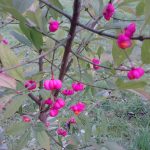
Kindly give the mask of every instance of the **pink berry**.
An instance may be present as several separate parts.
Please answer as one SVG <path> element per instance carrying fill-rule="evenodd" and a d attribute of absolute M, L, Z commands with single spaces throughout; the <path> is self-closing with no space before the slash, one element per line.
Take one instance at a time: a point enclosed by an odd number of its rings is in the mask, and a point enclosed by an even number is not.
<path fill-rule="evenodd" d="M 129 80 L 132 80 L 141 78 L 144 74 L 144 69 L 140 67 L 138 68 L 134 68 L 128 72 L 127 76 Z"/>
<path fill-rule="evenodd" d="M 92 61 L 93 64 L 94 62 L 93 67 L 95 70 L 98 70 L 102 67 L 96 65 L 100 65 L 101 63 L 99 59 L 97 58 L 93 58 Z"/>
<path fill-rule="evenodd" d="M 31 121 L 30 117 L 24 115 L 23 117 L 22 115 L 22 121 L 27 123 L 31 122 Z"/>
<path fill-rule="evenodd" d="M 83 102 L 79 102 L 74 105 L 70 106 L 70 110 L 71 110 L 77 115 L 78 115 L 85 110 L 86 107 L 84 103 Z"/>
<path fill-rule="evenodd" d="M 49 24 L 49 31 L 52 32 L 56 32 L 59 28 L 59 22 L 57 21 L 50 21 Z"/>
<path fill-rule="evenodd" d="M 57 134 L 63 136 L 64 138 L 67 134 L 67 131 L 66 130 L 62 128 L 58 128 L 57 130 Z"/>
<path fill-rule="evenodd" d="M 51 107 L 49 114 L 51 117 L 54 117 L 58 115 L 59 111 L 58 109 L 52 108 Z"/>
<path fill-rule="evenodd" d="M 73 84 L 72 82 L 72 86 L 73 90 L 77 92 L 78 91 L 83 91 L 85 87 L 85 86 L 83 83 L 79 82 L 74 82 Z"/>
<path fill-rule="evenodd" d="M 117 42 L 118 46 L 123 49 L 125 49 L 131 47 L 132 44 L 131 39 L 124 34 L 120 34 L 118 37 Z"/>
<path fill-rule="evenodd" d="M 68 119 L 67 123 L 74 124 L 76 124 L 76 119 L 73 117 L 72 117 Z"/>
<path fill-rule="evenodd" d="M 108 3 L 105 7 L 103 11 L 103 15 L 106 20 L 109 21 L 110 19 L 113 15 L 115 11 L 114 5 L 112 3 Z"/>
<path fill-rule="evenodd" d="M 125 35 L 130 38 L 132 37 L 136 30 L 136 24 L 133 22 L 134 23 L 130 23 L 124 30 L 125 30 Z"/>
<path fill-rule="evenodd" d="M 36 83 L 37 85 L 36 81 L 32 80 L 27 80 L 24 85 L 26 89 L 27 88 L 29 90 L 34 90 L 36 87 Z"/>
<path fill-rule="evenodd" d="M 73 95 L 74 94 L 74 90 L 70 89 L 65 89 L 62 91 L 62 95 L 63 94 L 67 96 Z"/>
<path fill-rule="evenodd" d="M 62 87 L 62 83 L 61 80 L 56 79 L 53 79 L 49 80 L 45 80 L 44 83 L 44 88 L 47 90 L 58 90 Z"/>
<path fill-rule="evenodd" d="M 51 105 L 53 104 L 53 102 L 50 98 L 46 100 L 45 99 L 44 104 Z"/>
<path fill-rule="evenodd" d="M 57 109 L 60 109 L 64 107 L 65 106 L 65 102 L 62 98 L 58 98 L 55 102 L 53 107 Z"/>
<path fill-rule="evenodd" d="M 45 125 L 46 129 L 47 128 L 50 126 L 50 122 L 46 122 Z"/>
<path fill-rule="evenodd" d="M 143 68 L 140 67 L 138 68 L 137 69 L 141 76 L 143 76 L 145 72 Z"/>
<path fill-rule="evenodd" d="M 3 39 L 2 42 L 4 45 L 8 45 L 8 40 L 7 39 Z"/>

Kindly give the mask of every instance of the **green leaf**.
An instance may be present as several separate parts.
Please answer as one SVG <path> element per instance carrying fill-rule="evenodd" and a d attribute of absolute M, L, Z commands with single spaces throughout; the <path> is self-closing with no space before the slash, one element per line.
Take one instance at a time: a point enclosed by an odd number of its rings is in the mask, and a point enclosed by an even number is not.
<path fill-rule="evenodd" d="M 59 0 L 49 0 L 50 3 L 62 10 L 63 10 L 63 7 Z"/>
<path fill-rule="evenodd" d="M 31 43 L 25 36 L 18 33 L 14 31 L 11 31 L 10 34 L 14 36 L 17 40 L 23 44 L 27 45 L 27 46 L 31 47 Z"/>
<path fill-rule="evenodd" d="M 146 4 L 144 8 L 144 10 L 145 20 L 143 21 L 145 21 L 142 27 L 142 29 L 144 29 L 146 25 L 150 24 L 150 10 L 149 12 L 150 8 L 150 5 L 147 4 L 149 4 L 149 0 L 145 0 L 145 4 Z"/>
<path fill-rule="evenodd" d="M 124 50 L 120 49 L 116 43 L 116 41 L 114 41 L 113 44 L 112 54 L 115 65 L 118 66 L 121 64 L 122 64 L 122 63 L 126 58 L 127 60 L 127 58 L 124 51 L 127 51 L 125 52 L 129 55 L 128 56 L 130 55 L 132 51 L 132 47 L 128 49 Z"/>
<path fill-rule="evenodd" d="M 68 150 L 72 150 L 77 149 L 77 145 L 72 145 L 70 144 L 66 146 L 65 149 Z"/>
<path fill-rule="evenodd" d="M 144 6 L 146 7 L 144 9 L 145 14 L 145 18 L 149 17 L 150 13 L 149 9 L 150 11 L 150 4 L 149 6 L 148 3 L 149 4 L 149 0 L 145 0 L 145 3 L 146 4 L 148 4 Z"/>
<path fill-rule="evenodd" d="M 15 112 L 16 114 L 16 110 L 17 112 L 19 108 L 22 104 L 26 98 L 26 96 L 20 95 L 18 96 L 13 97 L 11 102 L 6 106 L 6 111 L 5 109 L 3 116 L 5 117 L 2 119 L 6 119 L 12 116 L 12 114 L 13 116 Z"/>
<path fill-rule="evenodd" d="M 25 25 L 24 23 L 20 23 L 19 25 L 21 30 L 28 39 L 32 42 L 32 40 L 30 34 L 30 28 Z"/>
<path fill-rule="evenodd" d="M 32 24 L 36 24 L 34 25 L 36 26 L 42 30 L 43 30 L 43 28 L 42 23 L 43 25 L 42 18 L 42 13 L 41 9 L 37 8 L 39 9 L 37 9 L 34 11 L 28 11 L 26 14 L 26 15 L 28 18 L 28 20 L 29 18 L 32 23 L 30 24 L 34 23 Z"/>
<path fill-rule="evenodd" d="M 97 50 L 97 55 L 100 57 L 103 52 L 103 48 L 100 46 Z"/>
<path fill-rule="evenodd" d="M 22 147 L 23 149 L 25 145 L 27 145 L 28 140 L 29 142 L 31 131 L 30 130 L 26 131 L 21 137 L 20 135 L 20 138 L 17 142 L 16 147 L 15 145 L 15 150 L 22 150 Z"/>
<path fill-rule="evenodd" d="M 118 87 L 121 89 L 134 89 L 141 88 L 147 85 L 147 83 L 143 81 L 134 81 L 124 82 L 123 80 L 119 79 L 116 81 L 117 88 Z"/>
<path fill-rule="evenodd" d="M 139 0 L 124 0 L 126 1 L 121 1 L 123 2 L 118 5 L 119 7 L 120 5 L 123 6 L 129 4 L 127 3 L 131 3 Z"/>
<path fill-rule="evenodd" d="M 63 10 L 63 7 L 59 1 L 60 0 L 49 0 L 50 3 L 60 9 Z M 50 14 L 52 15 L 54 19 L 57 19 L 60 15 L 61 14 L 52 9 L 49 9 Z"/>
<path fill-rule="evenodd" d="M 37 49 L 40 49 L 42 47 L 43 43 L 43 41 L 42 34 L 34 29 L 33 27 L 30 31 L 30 35 L 33 43 Z"/>
<path fill-rule="evenodd" d="M 43 44 L 43 40 L 42 35 L 40 32 L 36 31 L 36 29 L 34 28 L 30 28 L 28 27 L 24 24 L 20 23 L 20 27 L 22 31 L 26 36 L 34 45 L 37 49 L 40 49 L 41 48 Z"/>
<path fill-rule="evenodd" d="M 42 149 L 43 148 L 47 150 L 50 150 L 50 140 L 47 134 L 44 130 L 36 130 L 36 138 Z"/>
<path fill-rule="evenodd" d="M 139 16 L 143 15 L 144 13 L 145 3 L 146 2 L 142 1 L 137 5 L 136 10 L 136 15 Z"/>
<path fill-rule="evenodd" d="M 141 58 L 143 63 L 146 64 L 150 64 L 150 45 L 149 40 L 145 40 L 143 43 L 141 50 L 142 50 L 141 53 Z"/>
<path fill-rule="evenodd" d="M 29 125 L 31 124 L 22 122 L 18 122 L 11 125 L 11 126 L 6 129 L 6 134 L 11 135 L 16 135 L 14 136 L 19 135 L 25 132 L 25 130 L 29 128 L 31 126 Z"/>
<path fill-rule="evenodd" d="M 23 13 L 33 4 L 34 0 L 12 0 L 13 6 L 19 11 L 17 12 Z"/>
<path fill-rule="evenodd" d="M 15 67 L 13 66 L 19 65 L 19 59 L 8 46 L 0 44 L 0 59 L 4 67 L 4 68 L 8 69 L 7 68 Z M 23 68 L 21 67 L 17 68 L 15 68 L 8 71 L 8 74 L 14 78 L 20 81 L 24 81 L 23 74 Z"/>
<path fill-rule="evenodd" d="M 1 0 L 1 4 L 3 5 L 12 6 L 12 0 Z"/>
<path fill-rule="evenodd" d="M 0 5 L 1 9 L 2 7 L 3 12 L 7 12 L 11 14 L 15 19 L 23 23 L 24 22 L 27 20 L 14 8 L 12 7 L 7 7 L 7 5 Z"/>

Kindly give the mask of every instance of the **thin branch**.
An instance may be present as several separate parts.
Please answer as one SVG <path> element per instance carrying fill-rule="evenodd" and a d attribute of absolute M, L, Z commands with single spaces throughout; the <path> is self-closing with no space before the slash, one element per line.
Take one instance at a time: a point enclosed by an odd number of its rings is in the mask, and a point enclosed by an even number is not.
<path fill-rule="evenodd" d="M 44 65 L 43 61 L 43 57 L 41 57 L 40 56 L 38 65 L 39 67 L 39 72 L 43 72 L 43 63 Z M 39 89 L 42 89 L 43 87 L 43 80 L 39 81 Z M 40 49 L 39 52 L 39 57 L 42 53 L 42 49 Z M 39 99 L 42 100 L 42 96 L 40 95 L 39 94 Z"/>
<path fill-rule="evenodd" d="M 78 21 L 80 13 L 80 9 L 81 1 L 79 0 L 74 0 L 74 5 L 73 16 L 71 22 L 70 30 L 68 34 L 69 37 L 67 41 L 65 46 L 65 50 L 63 55 L 63 59 L 62 59 L 60 72 L 59 77 L 59 79 L 63 81 L 64 77 L 64 76 L 66 72 L 69 56 L 69 55 L 71 51 L 72 44 L 75 36 L 76 29 L 76 25 Z M 56 91 L 55 96 L 59 95 L 58 94 L 58 91 Z"/>
<path fill-rule="evenodd" d="M 2 69 L 1 68 L 0 73 L 8 71 L 14 69 L 18 68 L 30 63 L 33 63 L 34 61 L 44 57 L 54 50 L 63 45 L 65 41 L 63 40 L 62 42 L 58 42 L 60 43 L 58 44 L 53 48 L 44 53 L 33 59 L 27 62 L 22 63 L 18 65 L 13 66 L 9 68 Z"/>
<path fill-rule="evenodd" d="M 76 53 L 72 51 L 71 52 L 71 53 L 80 59 L 93 65 L 96 65 L 92 62 L 91 61 L 91 60 L 86 59 L 88 58 L 83 57 Z M 116 70 L 125 71 L 129 71 L 131 69 L 127 69 L 113 68 L 101 65 L 97 65 L 95 66 L 100 66 L 102 68 L 112 70 L 112 69 Z"/>
<path fill-rule="evenodd" d="M 124 19 L 113 17 L 111 17 L 115 20 L 124 21 L 130 21 L 128 22 L 135 21 L 143 21 L 145 20 L 137 19 Z"/>
<path fill-rule="evenodd" d="M 82 81 L 81 80 L 82 83 L 88 86 L 100 89 L 109 90 L 116 90 L 114 89 L 108 89 L 110 88 L 102 87 L 98 86 L 89 84 L 90 83 L 86 83 Z M 77 82 L 81 82 L 78 80 L 71 77 L 73 76 L 68 75 L 70 74 L 65 73 L 66 76 L 72 80 Z M 57 65 L 53 64 L 54 67 L 60 70 L 60 69 Z M 44 59 L 46 60 L 50 63 L 52 63 L 52 62 L 45 58 Z"/>
<path fill-rule="evenodd" d="M 36 104 L 40 106 L 41 103 L 40 102 L 38 98 L 36 97 L 31 93 L 28 94 L 28 95 Z"/>
<path fill-rule="evenodd" d="M 38 0 L 43 3 L 49 7 L 53 9 L 64 16 L 70 20 L 72 19 L 71 16 L 61 10 L 53 5 L 49 2 L 47 2 L 43 0 Z"/>
<path fill-rule="evenodd" d="M 102 32 L 103 31 L 99 31 L 91 28 L 83 24 L 78 21 L 77 20 L 76 24 L 81 27 L 87 30 L 97 34 L 101 36 L 109 37 L 110 38 L 117 39 L 118 37 L 118 36 Z M 58 8 L 54 6 L 49 2 L 47 2 L 43 0 L 38 0 L 40 1 L 47 5 L 49 7 L 53 9 L 63 15 L 71 21 L 74 19 L 69 15 L 63 11 Z M 146 37 L 140 36 L 136 36 L 131 38 L 133 40 L 138 40 L 142 41 L 145 40 L 149 40 L 150 38 L 150 36 L 144 36 Z"/>

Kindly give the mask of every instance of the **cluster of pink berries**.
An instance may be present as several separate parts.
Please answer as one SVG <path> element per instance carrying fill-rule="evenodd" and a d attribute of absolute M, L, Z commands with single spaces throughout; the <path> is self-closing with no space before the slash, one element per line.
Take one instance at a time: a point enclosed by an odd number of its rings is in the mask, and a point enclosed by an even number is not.
<path fill-rule="evenodd" d="M 65 106 L 65 102 L 62 98 L 58 98 L 57 101 L 56 99 L 54 103 L 51 99 L 48 99 L 43 102 L 45 103 L 43 104 L 47 104 L 47 105 L 51 106 L 50 111 L 50 113 L 49 113 L 51 117 L 54 117 L 58 115 L 59 111 L 59 109 L 63 108 Z M 60 90 L 62 87 L 62 82 L 60 80 L 56 79 L 52 79 L 50 80 L 45 80 L 44 83 L 44 88 L 47 90 L 52 90 L 50 91 L 56 90 Z M 84 90 L 85 87 L 84 84 L 83 84 L 79 82 L 75 82 L 73 83 L 72 84 L 72 89 L 66 89 L 62 91 L 63 94 L 69 96 L 69 95 L 73 95 L 75 91 L 76 92 Z"/>
<path fill-rule="evenodd" d="M 125 49 L 131 46 L 132 45 L 131 38 L 136 30 L 136 26 L 135 23 L 131 23 L 124 29 L 124 33 L 123 33 L 118 36 L 117 43 L 120 48 Z M 43 101 L 44 104 L 49 106 L 50 108 L 49 115 L 52 117 L 54 117 L 58 115 L 60 108 L 61 110 L 64 106 L 65 108 L 65 102 L 62 98 L 58 98 L 55 100 L 53 100 L 49 98 L 49 99 Z M 43 85 L 44 87 L 44 89 L 52 91 L 56 90 L 60 90 L 62 87 L 62 81 L 58 79 L 54 79 L 54 77 L 51 77 L 53 78 L 49 80 L 45 80 Z M 83 83 L 79 82 L 73 82 L 72 84 L 72 88 L 70 89 L 66 89 L 62 90 L 62 94 L 69 96 L 73 95 L 76 92 L 83 91 L 85 87 L 85 86 Z M 133 69 L 129 71 L 127 75 L 130 80 L 137 79 L 138 79 L 144 75 L 144 71 L 143 69 L 139 67 L 140 68 L 131 68 Z M 115 9 L 112 3 L 108 3 L 106 7 L 104 8 L 103 15 L 106 20 L 110 20 L 110 19 L 113 15 L 115 11 Z M 71 105 L 69 109 L 74 112 L 75 115 L 78 115 L 85 110 L 86 106 L 83 102 L 77 102 L 76 104 L 72 105 Z M 56 32 L 59 28 L 59 22 L 50 20 L 49 25 L 49 31 L 52 32 Z M 29 90 L 33 90 L 35 89 L 37 84 L 36 83 L 34 80 L 29 80 L 25 82 L 24 86 Z M 94 70 L 98 70 L 102 67 L 98 66 L 101 64 L 101 61 L 97 58 L 93 58 L 92 61 Z M 57 134 L 65 137 L 68 134 L 66 130 L 61 127 L 57 129 Z M 68 119 L 67 124 L 76 124 L 76 121 L 74 117 L 70 117 L 72 118 Z M 27 116 L 22 116 L 22 120 L 25 122 L 29 122 L 32 120 Z M 9 43 L 5 40 L 1 41 L 6 45 Z"/>
<path fill-rule="evenodd" d="M 65 106 L 65 102 L 62 98 L 58 98 L 58 100 L 57 98 L 55 102 L 54 102 L 50 99 L 44 101 L 44 103 L 50 106 L 51 106 L 49 114 L 51 117 L 54 117 L 58 115 L 60 109 L 64 107 Z"/>
<path fill-rule="evenodd" d="M 67 96 L 70 96 L 74 94 L 76 92 L 83 91 L 85 87 L 85 85 L 83 83 L 79 82 L 73 82 L 72 85 L 72 89 L 65 89 L 62 91 L 62 95 L 63 94 Z"/>
<path fill-rule="evenodd" d="M 118 46 L 122 49 L 125 49 L 131 47 L 132 43 L 131 38 L 135 32 L 136 30 L 136 24 L 135 23 L 131 23 L 124 29 L 124 33 L 121 33 L 118 37 L 117 42 Z"/>
<path fill-rule="evenodd" d="M 127 75 L 128 77 L 128 79 L 132 80 L 141 78 L 144 74 L 144 69 L 140 67 L 136 68 L 131 68 L 133 69 L 129 71 Z"/>
<path fill-rule="evenodd" d="M 110 19 L 113 15 L 115 11 L 115 10 L 114 6 L 111 2 L 107 4 L 103 11 L 103 15 L 106 20 L 109 21 Z"/>
<path fill-rule="evenodd" d="M 64 137 L 68 134 L 66 130 L 61 127 L 59 128 L 58 128 L 56 132 L 57 132 L 57 134 Z M 71 118 L 67 120 L 67 124 L 76 124 L 76 121 L 74 117 L 71 117 Z"/>

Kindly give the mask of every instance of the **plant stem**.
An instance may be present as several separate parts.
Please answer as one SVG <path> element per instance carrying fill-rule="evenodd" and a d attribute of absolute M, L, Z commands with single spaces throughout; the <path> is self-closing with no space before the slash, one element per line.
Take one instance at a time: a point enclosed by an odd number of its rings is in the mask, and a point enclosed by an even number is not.
<path fill-rule="evenodd" d="M 64 78 L 64 77 L 68 67 L 67 68 L 69 58 L 69 54 L 70 54 L 73 41 L 75 36 L 77 23 L 79 18 L 80 12 L 80 10 L 81 0 L 74 0 L 74 4 L 73 8 L 74 7 L 72 20 L 71 21 L 70 32 L 69 30 L 68 37 L 69 37 L 67 41 L 65 46 L 65 50 L 63 56 L 63 58 L 61 62 L 61 66 L 59 76 L 59 78 L 62 82 Z M 59 92 L 57 91 L 56 91 L 55 96 L 56 98 Z"/>

